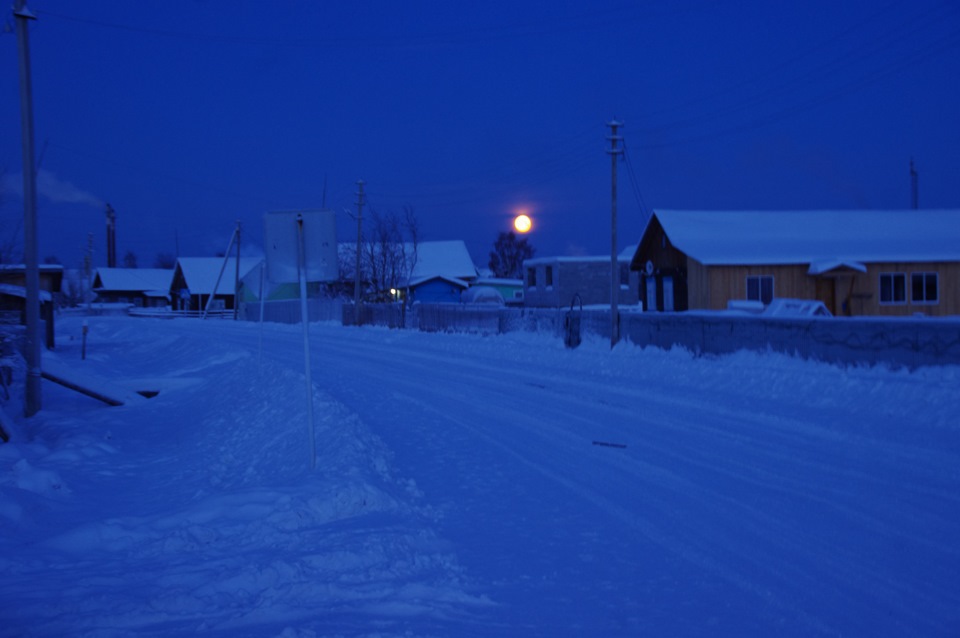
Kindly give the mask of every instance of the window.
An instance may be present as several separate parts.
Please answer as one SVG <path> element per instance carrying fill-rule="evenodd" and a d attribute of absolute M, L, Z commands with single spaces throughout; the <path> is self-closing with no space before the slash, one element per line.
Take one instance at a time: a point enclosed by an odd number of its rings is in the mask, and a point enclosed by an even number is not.
<path fill-rule="evenodd" d="M 536 288 L 536 268 L 532 267 L 527 269 L 527 284 L 529 288 Z"/>
<path fill-rule="evenodd" d="M 621 263 L 619 266 L 619 278 L 620 286 L 624 288 L 628 288 L 630 281 L 630 275 L 629 264 L 625 263 Z"/>
<path fill-rule="evenodd" d="M 747 300 L 761 301 L 764 305 L 768 304 L 773 300 L 774 294 L 774 277 L 769 275 L 764 275 L 760 276 L 749 276 L 746 278 L 747 290 Z"/>
<path fill-rule="evenodd" d="M 548 289 L 553 286 L 553 266 L 546 266 L 545 271 L 545 285 Z"/>
<path fill-rule="evenodd" d="M 911 302 L 921 304 L 933 304 L 938 303 L 938 273 L 932 272 L 922 272 L 920 273 L 912 273 L 911 278 Z"/>
<path fill-rule="evenodd" d="M 902 304 L 906 303 L 906 277 L 904 273 L 880 273 L 880 304 Z"/>

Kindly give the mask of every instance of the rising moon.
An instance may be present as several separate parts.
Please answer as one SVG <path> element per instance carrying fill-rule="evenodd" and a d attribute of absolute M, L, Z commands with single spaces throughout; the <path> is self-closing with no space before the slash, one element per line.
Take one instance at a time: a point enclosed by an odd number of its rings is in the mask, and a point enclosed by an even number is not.
<path fill-rule="evenodd" d="M 532 221 L 530 217 L 525 214 L 521 214 L 515 217 L 513 224 L 517 232 L 522 233 L 526 233 L 530 231 L 532 227 Z"/>

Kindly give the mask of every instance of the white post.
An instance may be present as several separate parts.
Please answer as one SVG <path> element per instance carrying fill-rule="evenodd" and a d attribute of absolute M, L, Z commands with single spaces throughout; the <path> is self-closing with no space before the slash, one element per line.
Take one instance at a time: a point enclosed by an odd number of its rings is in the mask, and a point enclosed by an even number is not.
<path fill-rule="evenodd" d="M 306 389 L 307 393 L 307 406 L 310 464 L 311 470 L 316 468 L 316 447 L 314 429 L 313 404 L 313 394 L 312 390 L 308 314 L 306 288 L 306 272 L 305 245 L 302 214 L 298 213 L 296 219 L 298 235 L 298 274 L 301 303 L 301 318 L 303 329 Z"/>

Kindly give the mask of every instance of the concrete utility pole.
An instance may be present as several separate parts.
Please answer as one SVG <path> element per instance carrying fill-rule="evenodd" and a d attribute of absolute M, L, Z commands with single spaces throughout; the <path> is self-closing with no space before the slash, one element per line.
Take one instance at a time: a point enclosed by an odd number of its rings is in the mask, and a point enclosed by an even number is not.
<path fill-rule="evenodd" d="M 910 162 L 911 190 L 911 203 L 914 210 L 918 209 L 918 175 L 912 156 Z"/>
<path fill-rule="evenodd" d="M 362 231 L 362 210 L 364 202 L 364 182 L 362 179 L 357 181 L 358 188 L 357 197 L 357 223 L 358 225 L 356 245 L 355 276 L 354 303 L 354 321 L 355 325 L 360 325 L 361 321 L 360 297 L 361 261 Z"/>
<path fill-rule="evenodd" d="M 25 417 L 31 417 L 41 409 L 41 353 L 38 245 L 36 211 L 36 172 L 34 156 L 34 141 L 31 74 L 29 46 L 28 21 L 35 18 L 27 8 L 25 0 L 15 0 L 13 11 L 15 18 L 19 64 L 24 189 L 24 235 L 26 346 L 25 357 L 27 368 L 24 409 Z"/>
<path fill-rule="evenodd" d="M 238 320 L 238 312 L 240 301 L 239 293 L 240 289 L 240 256 L 241 252 L 240 248 L 241 236 L 241 224 L 240 220 L 237 220 L 236 225 L 236 252 L 235 275 L 234 304 L 234 321 Z M 261 298 L 261 303 L 263 302 Z"/>
<path fill-rule="evenodd" d="M 617 135 L 617 129 L 623 126 L 622 122 L 612 120 L 606 124 L 611 128 L 611 134 L 606 138 L 611 141 L 611 146 L 607 153 L 611 155 L 612 182 L 611 199 L 611 348 L 613 348 L 619 340 L 619 319 L 618 302 L 620 285 L 619 280 L 619 264 L 617 250 L 617 163 L 618 157 L 624 151 L 618 146 L 618 142 L 622 140 L 622 136 Z"/>
<path fill-rule="evenodd" d="M 110 268 L 116 268 L 116 215 L 114 210 L 108 202 L 106 205 L 106 223 L 107 245 L 107 266 Z"/>

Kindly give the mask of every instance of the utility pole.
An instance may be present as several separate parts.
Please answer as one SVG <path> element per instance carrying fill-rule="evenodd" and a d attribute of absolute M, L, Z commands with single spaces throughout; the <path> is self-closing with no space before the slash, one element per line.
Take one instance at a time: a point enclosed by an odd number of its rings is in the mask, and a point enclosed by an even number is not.
<path fill-rule="evenodd" d="M 357 195 L 357 232 L 356 249 L 355 272 L 354 307 L 354 322 L 356 326 L 361 324 L 360 294 L 361 264 L 362 228 L 362 210 L 364 202 L 364 182 L 362 179 L 357 181 L 358 188 Z"/>
<path fill-rule="evenodd" d="M 236 225 L 236 253 L 235 276 L 234 303 L 234 321 L 238 320 L 238 313 L 240 298 L 239 294 L 240 290 L 240 260 L 241 224 L 240 220 L 237 220 Z"/>
<path fill-rule="evenodd" d="M 619 326 L 620 328 L 618 305 L 620 282 L 619 264 L 617 250 L 617 160 L 623 151 L 617 143 L 622 140 L 622 136 L 617 135 L 618 128 L 622 127 L 624 123 L 612 120 L 606 124 L 611 128 L 611 133 L 607 138 L 611 143 L 611 147 L 606 152 L 611 155 L 612 180 L 611 185 L 611 321 L 611 349 L 619 342 Z"/>
<path fill-rule="evenodd" d="M 116 215 L 114 210 L 108 202 L 106 205 L 106 223 L 107 245 L 107 267 L 112 268 L 116 268 Z"/>
<path fill-rule="evenodd" d="M 41 409 L 41 378 L 42 374 L 39 301 L 39 274 L 36 208 L 36 172 L 34 156 L 34 138 L 28 21 L 36 18 L 26 7 L 26 0 L 15 0 L 13 11 L 15 19 L 18 47 L 24 187 L 24 238 L 26 345 L 25 358 L 27 366 L 24 411 L 26 417 L 31 417 Z"/>
<path fill-rule="evenodd" d="M 911 189 L 911 197 L 912 209 L 918 209 L 918 173 L 917 173 L 913 158 L 911 156 L 910 163 Z"/>

